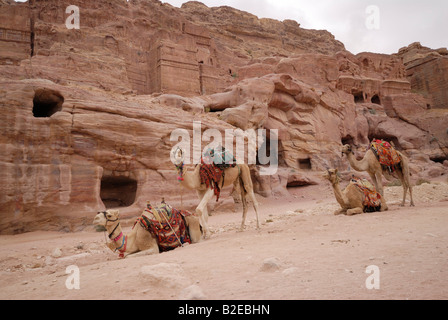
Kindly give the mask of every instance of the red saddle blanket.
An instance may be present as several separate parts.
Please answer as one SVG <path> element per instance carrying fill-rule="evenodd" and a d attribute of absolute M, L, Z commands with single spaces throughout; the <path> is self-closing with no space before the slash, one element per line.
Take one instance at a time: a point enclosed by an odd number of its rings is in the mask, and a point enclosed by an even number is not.
<path fill-rule="evenodd" d="M 207 164 L 203 159 L 201 160 L 201 164 L 200 173 L 201 183 L 206 185 L 208 189 L 209 188 L 213 189 L 216 197 L 216 201 L 220 200 L 219 199 L 220 193 L 220 188 L 219 183 L 223 175 L 224 170 L 219 168 L 213 163 Z"/>
<path fill-rule="evenodd" d="M 152 206 L 146 209 L 144 213 L 137 219 L 136 224 L 138 221 L 143 228 L 144 228 L 156 237 L 160 251 L 163 252 L 171 250 L 183 245 L 185 243 L 191 243 L 190 236 L 186 224 L 185 217 L 192 215 L 187 211 L 175 209 L 166 204 L 161 205 L 156 207 Z"/>
<path fill-rule="evenodd" d="M 397 151 L 387 142 L 382 140 L 378 140 L 374 139 L 372 142 L 370 147 L 376 156 L 378 160 L 383 167 L 384 168 L 388 168 L 392 173 L 396 170 L 398 165 L 401 163 L 401 159 Z"/>
<path fill-rule="evenodd" d="M 361 179 L 353 177 L 351 181 L 354 184 L 364 193 L 364 203 L 363 201 L 364 208 L 364 212 L 372 212 L 379 211 L 381 208 L 381 195 L 377 192 L 375 188 L 370 182 L 365 179 Z"/>

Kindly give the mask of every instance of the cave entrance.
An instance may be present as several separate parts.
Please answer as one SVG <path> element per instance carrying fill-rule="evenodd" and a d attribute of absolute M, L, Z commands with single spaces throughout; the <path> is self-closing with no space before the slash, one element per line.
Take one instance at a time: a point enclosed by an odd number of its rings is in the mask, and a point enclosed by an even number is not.
<path fill-rule="evenodd" d="M 357 91 L 359 92 L 353 92 L 352 95 L 353 93 L 355 103 L 363 103 L 365 102 L 364 98 L 364 94 L 365 93 Z"/>
<path fill-rule="evenodd" d="M 438 163 L 442 164 L 446 161 L 448 161 L 448 156 L 437 156 L 435 157 L 430 157 L 430 160 L 436 163 Z"/>
<path fill-rule="evenodd" d="M 312 170 L 311 158 L 306 158 L 304 159 L 300 159 L 298 160 L 299 168 L 303 170 Z"/>
<path fill-rule="evenodd" d="M 379 96 L 380 95 L 374 95 L 371 100 L 372 103 L 376 104 L 381 105 L 381 100 Z"/>
<path fill-rule="evenodd" d="M 353 146 L 354 144 L 354 138 L 350 136 L 346 136 L 341 139 L 341 142 L 343 146 L 345 145 L 349 145 Z"/>
<path fill-rule="evenodd" d="M 107 210 L 108 209 L 112 208 L 129 207 L 135 202 L 137 189 L 137 181 L 134 179 L 126 177 L 114 176 L 106 176 L 101 179 L 101 183 L 100 196 Z"/>
<path fill-rule="evenodd" d="M 57 91 L 49 89 L 37 89 L 34 96 L 33 101 L 33 116 L 37 118 L 45 118 L 50 117 L 57 112 L 62 111 L 62 106 L 64 102 L 64 97 Z"/>

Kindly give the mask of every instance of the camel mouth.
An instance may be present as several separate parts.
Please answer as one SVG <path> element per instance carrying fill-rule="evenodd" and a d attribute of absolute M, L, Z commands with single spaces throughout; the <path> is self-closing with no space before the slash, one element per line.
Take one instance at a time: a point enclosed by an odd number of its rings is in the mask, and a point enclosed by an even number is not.
<path fill-rule="evenodd" d="M 104 213 L 102 212 L 98 212 L 93 221 L 93 225 L 98 226 L 104 226 L 105 224 L 103 220 L 104 220 Z"/>

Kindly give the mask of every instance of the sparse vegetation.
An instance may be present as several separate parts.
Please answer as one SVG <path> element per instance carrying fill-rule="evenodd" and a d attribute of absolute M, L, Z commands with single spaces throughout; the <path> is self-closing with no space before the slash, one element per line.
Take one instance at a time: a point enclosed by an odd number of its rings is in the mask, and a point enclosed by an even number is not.
<path fill-rule="evenodd" d="M 402 186 L 402 182 L 398 179 L 395 179 L 395 180 L 387 184 L 388 187 Z"/>
<path fill-rule="evenodd" d="M 417 186 L 421 185 L 425 183 L 430 184 L 431 182 L 425 179 L 421 178 L 417 180 L 416 184 Z"/>

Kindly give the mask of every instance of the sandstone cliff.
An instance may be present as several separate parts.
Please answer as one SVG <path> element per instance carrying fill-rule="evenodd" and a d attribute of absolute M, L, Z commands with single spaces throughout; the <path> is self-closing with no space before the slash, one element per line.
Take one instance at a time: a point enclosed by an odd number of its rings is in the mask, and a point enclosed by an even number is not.
<path fill-rule="evenodd" d="M 389 139 L 411 159 L 412 178 L 440 176 L 447 173 L 448 147 L 448 51 L 444 49 L 431 50 L 415 43 L 394 55 L 369 53 L 351 54 L 329 32 L 303 29 L 297 22 L 263 19 L 229 7 L 209 8 L 198 2 L 185 3 L 180 9 L 154 0 L 34 1 L 19 3 L 3 0 L 0 4 L 0 139 L 1 209 L 0 233 L 12 233 L 43 229 L 74 231 L 90 224 L 94 213 L 107 207 L 120 207 L 123 214 L 131 216 L 138 214 L 147 200 L 158 201 L 163 197 L 173 204 L 180 204 L 180 192 L 169 154 L 175 142 L 170 141 L 171 132 L 176 128 L 185 129 L 192 135 L 194 121 L 201 121 L 201 132 L 213 127 L 224 133 L 226 129 L 254 129 L 279 130 L 278 160 L 280 167 L 274 176 L 261 176 L 259 165 L 252 168 L 256 191 L 263 196 L 280 196 L 288 192 L 286 188 L 319 183 L 313 172 L 333 167 L 346 170 L 349 164 L 340 152 L 342 144 L 349 143 L 357 147 L 360 156 L 372 138 Z M 77 5 L 80 10 L 80 29 L 67 29 L 68 5 Z M 184 192 L 184 202 L 191 207 L 196 201 L 193 192 Z"/>

